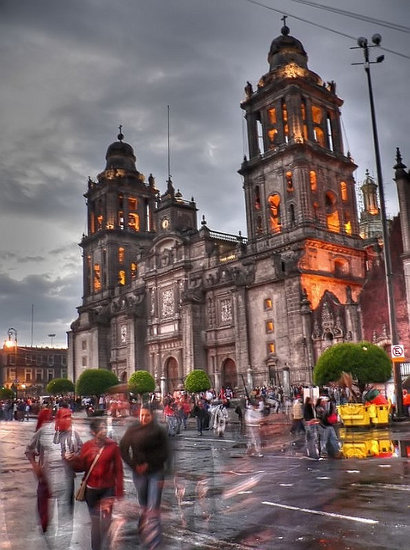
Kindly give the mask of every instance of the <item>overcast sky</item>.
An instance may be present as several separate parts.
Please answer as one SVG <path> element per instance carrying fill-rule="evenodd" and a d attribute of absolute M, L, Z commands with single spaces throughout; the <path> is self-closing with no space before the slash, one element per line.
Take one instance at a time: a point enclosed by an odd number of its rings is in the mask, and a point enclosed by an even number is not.
<path fill-rule="evenodd" d="M 167 176 L 167 104 L 170 108 L 171 170 L 174 185 L 189 200 L 193 195 L 199 208 L 198 222 L 204 214 L 210 229 L 246 235 L 242 181 L 237 171 L 246 152 L 241 104 L 247 79 L 255 84 L 268 70 L 267 55 L 272 40 L 280 34 L 282 14 L 287 13 L 291 34 L 301 40 L 308 55 L 308 67 L 327 81 L 336 80 L 338 95 L 345 101 L 342 111 L 345 151 L 349 150 L 358 167 L 355 177 L 360 184 L 368 168 L 372 176 L 376 174 L 366 76 L 363 67 L 350 65 L 363 60 L 362 50 L 351 50 L 359 36 L 383 35 L 382 47 L 389 51 L 371 51 L 372 59 L 384 53 L 384 63 L 371 65 L 388 215 L 397 214 L 397 201 L 393 173 L 396 147 L 400 146 L 404 163 L 410 166 L 409 120 L 410 57 L 410 33 L 311 6 L 300 0 L 260 0 L 268 8 L 243 0 L 0 0 L 0 184 L 0 341 L 4 340 L 10 327 L 17 329 L 19 344 L 66 346 L 66 336 L 82 297 L 82 259 L 78 244 L 86 227 L 85 193 L 88 176 L 94 177 L 105 168 L 105 155 L 108 145 L 115 140 L 121 123 L 126 142 L 133 146 L 137 159 L 137 169 L 147 176 L 152 172 L 162 193 Z M 406 0 L 314 0 L 318 3 L 398 25 L 410 25 L 410 2 Z"/>

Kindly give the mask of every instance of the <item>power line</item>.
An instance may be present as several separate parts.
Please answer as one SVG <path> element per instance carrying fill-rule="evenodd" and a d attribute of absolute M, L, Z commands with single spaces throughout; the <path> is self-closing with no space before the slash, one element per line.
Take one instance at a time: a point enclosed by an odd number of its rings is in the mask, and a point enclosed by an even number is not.
<path fill-rule="evenodd" d="M 280 14 L 311 25 L 352 40 L 355 42 L 357 41 L 357 36 L 353 36 L 320 24 L 294 15 L 288 12 L 274 8 L 256 0 L 244 0 L 247 2 Z M 379 49 L 410 60 L 410 56 L 402 53 L 379 46 Z"/>
<path fill-rule="evenodd" d="M 324 5 L 314 2 L 307 0 L 291 0 L 291 1 L 309 6 L 315 8 L 324 10 L 341 15 L 355 19 L 367 22 L 372 23 L 401 32 L 410 33 L 410 27 L 393 23 L 378 19 L 363 15 L 333 7 Z"/>

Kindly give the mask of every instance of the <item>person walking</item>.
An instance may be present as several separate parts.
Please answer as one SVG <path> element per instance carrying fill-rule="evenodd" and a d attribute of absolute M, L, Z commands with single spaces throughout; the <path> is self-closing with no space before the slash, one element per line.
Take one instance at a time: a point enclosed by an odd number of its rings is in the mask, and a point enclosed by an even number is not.
<path fill-rule="evenodd" d="M 112 509 L 115 499 L 120 499 L 124 496 L 123 475 L 123 467 L 118 444 L 107 437 L 107 428 L 105 420 L 101 418 L 94 418 L 90 424 L 90 430 L 93 437 L 83 445 L 79 456 L 74 456 L 67 453 L 66 458 L 75 471 L 80 472 L 85 471 L 84 477 L 90 471 L 87 482 L 85 497 L 91 520 L 91 550 L 101 550 L 107 537 L 112 515 Z M 92 469 L 90 468 L 94 462 Z"/>
<path fill-rule="evenodd" d="M 145 404 L 140 409 L 139 421 L 129 426 L 119 443 L 121 455 L 124 461 L 131 469 L 141 511 L 139 530 L 141 540 L 144 548 L 151 550 L 158 548 L 161 542 L 161 533 L 160 510 L 162 493 L 166 469 L 169 464 L 171 457 L 168 434 L 157 422 L 149 406 Z"/>
<path fill-rule="evenodd" d="M 32 466 L 33 471 L 38 481 L 37 492 L 37 505 L 41 527 L 46 539 L 48 546 L 54 549 L 69 548 L 72 534 L 73 522 L 73 506 L 74 474 L 71 468 L 65 462 L 65 453 L 69 452 L 73 457 L 79 452 L 82 442 L 77 432 L 70 430 L 70 439 L 65 436 L 56 443 L 55 436 L 55 428 L 52 417 L 51 409 L 45 409 L 42 418 L 42 423 L 36 431 L 26 449 L 25 454 Z M 56 511 L 54 515 L 55 503 L 57 503 Z"/>
<path fill-rule="evenodd" d="M 252 400 L 249 405 L 246 409 L 245 414 L 245 421 L 248 439 L 247 447 L 247 451 L 250 456 L 264 457 L 261 452 L 261 448 L 260 425 L 262 420 L 262 416 L 258 401 Z"/>
<path fill-rule="evenodd" d="M 293 416 L 292 425 L 290 431 L 292 435 L 300 433 L 305 433 L 305 429 L 303 419 L 303 409 L 300 397 L 296 396 L 293 402 L 292 409 L 292 418 Z"/>

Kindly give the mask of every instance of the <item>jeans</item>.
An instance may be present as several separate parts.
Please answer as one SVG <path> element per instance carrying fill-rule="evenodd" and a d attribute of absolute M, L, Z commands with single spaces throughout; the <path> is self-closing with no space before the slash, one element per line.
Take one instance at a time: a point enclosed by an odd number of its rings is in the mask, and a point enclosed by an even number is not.
<path fill-rule="evenodd" d="M 87 487 L 86 492 L 86 500 L 91 520 L 91 546 L 92 550 L 101 550 L 103 546 L 104 540 L 107 536 L 111 521 L 111 514 L 107 513 L 102 513 L 100 509 L 100 501 L 104 498 L 114 496 L 114 488 L 95 489 Z"/>
<path fill-rule="evenodd" d="M 133 480 L 137 493 L 138 501 L 141 508 L 141 516 L 139 528 L 141 540 L 145 549 L 150 550 L 154 550 L 160 545 L 161 539 L 160 507 L 164 478 L 163 472 L 156 472 L 151 474 L 139 475 L 133 472 Z"/>

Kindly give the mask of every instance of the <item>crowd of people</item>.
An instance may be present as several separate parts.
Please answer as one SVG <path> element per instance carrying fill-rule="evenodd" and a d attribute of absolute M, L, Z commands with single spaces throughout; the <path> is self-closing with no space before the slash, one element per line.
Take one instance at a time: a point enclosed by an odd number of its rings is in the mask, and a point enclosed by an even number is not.
<path fill-rule="evenodd" d="M 172 438 L 195 424 L 198 436 L 202 436 L 205 430 L 213 431 L 216 437 L 224 437 L 226 428 L 234 417 L 242 435 L 246 437 L 246 454 L 251 457 L 263 457 L 263 425 L 280 413 L 291 422 L 290 433 L 295 436 L 305 436 L 307 454 L 313 458 L 338 456 L 340 447 L 335 426 L 337 419 L 336 399 L 334 395 L 322 396 L 315 401 L 310 395 L 303 399 L 304 387 L 292 387 L 289 395 L 284 395 L 282 388 L 271 386 L 256 387 L 241 396 L 236 396 L 231 388 L 223 388 L 219 391 L 211 390 L 192 395 L 181 389 L 160 398 L 154 394 L 142 405 L 125 395 L 107 395 L 80 404 L 84 407 L 91 407 L 94 412 L 90 421 L 91 438 L 84 443 L 73 425 L 72 414 L 76 409 L 75 402 L 62 399 L 47 403 L 39 412 L 35 432 L 25 451 L 37 480 L 37 504 L 41 526 L 51 548 L 68 548 L 72 533 L 74 502 L 74 480 L 76 473 L 84 472 L 83 479 L 86 485 L 85 498 L 91 521 L 91 550 L 103 550 L 112 535 L 112 517 L 114 504 L 124 500 L 124 469 L 129 468 L 132 474 L 138 505 L 136 528 L 142 547 L 148 550 L 159 548 L 161 537 L 160 507 L 165 475 L 172 466 Z M 124 424 L 122 418 L 126 418 L 123 437 L 116 441 L 110 428 L 115 420 Z M 56 502 L 57 515 L 52 513 L 53 507 L 51 501 Z"/>

